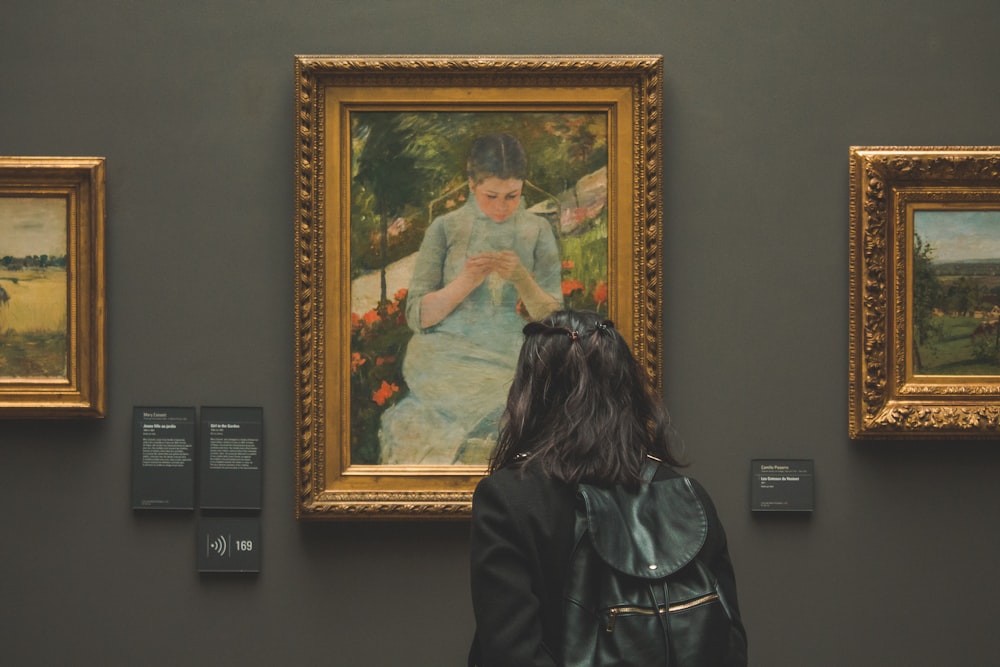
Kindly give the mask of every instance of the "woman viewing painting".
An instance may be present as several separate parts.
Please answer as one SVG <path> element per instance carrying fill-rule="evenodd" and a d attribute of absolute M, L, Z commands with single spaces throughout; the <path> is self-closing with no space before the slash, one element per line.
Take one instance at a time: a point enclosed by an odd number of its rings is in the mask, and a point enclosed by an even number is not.
<path fill-rule="evenodd" d="M 403 375 L 410 393 L 383 414 L 380 429 L 381 463 L 428 465 L 463 463 L 484 464 L 494 443 L 498 420 L 513 373 L 525 321 L 541 319 L 562 306 L 560 251 L 548 220 L 526 211 L 521 194 L 528 171 L 528 159 L 520 142 L 512 134 L 501 133 L 477 137 L 468 155 L 467 172 L 470 196 L 465 206 L 434 219 L 424 235 L 408 290 L 406 313 L 408 326 L 414 331 L 403 360 Z"/>

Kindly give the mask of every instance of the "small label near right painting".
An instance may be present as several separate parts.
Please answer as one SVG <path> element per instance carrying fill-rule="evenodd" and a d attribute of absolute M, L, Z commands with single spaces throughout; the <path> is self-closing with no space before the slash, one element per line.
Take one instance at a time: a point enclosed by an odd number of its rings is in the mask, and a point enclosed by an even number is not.
<path fill-rule="evenodd" d="M 753 459 L 751 463 L 751 511 L 777 511 L 810 512 L 814 510 L 815 500 L 814 488 L 815 474 L 815 465 L 813 459 Z"/>

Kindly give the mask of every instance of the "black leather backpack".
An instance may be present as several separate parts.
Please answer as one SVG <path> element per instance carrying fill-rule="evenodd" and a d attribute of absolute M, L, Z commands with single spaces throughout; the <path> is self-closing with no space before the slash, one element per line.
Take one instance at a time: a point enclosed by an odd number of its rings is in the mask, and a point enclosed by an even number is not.
<path fill-rule="evenodd" d="M 636 666 L 707 667 L 719 665 L 745 665 L 745 652 L 730 650 L 735 633 L 733 618 L 711 570 L 698 558 L 709 530 L 707 513 L 690 479 L 679 477 L 651 483 L 659 463 L 648 461 L 638 494 L 621 487 L 601 488 L 584 484 L 579 485 L 574 548 L 569 565 L 565 603 L 564 665 L 571 667 L 614 665 L 620 667 Z"/>

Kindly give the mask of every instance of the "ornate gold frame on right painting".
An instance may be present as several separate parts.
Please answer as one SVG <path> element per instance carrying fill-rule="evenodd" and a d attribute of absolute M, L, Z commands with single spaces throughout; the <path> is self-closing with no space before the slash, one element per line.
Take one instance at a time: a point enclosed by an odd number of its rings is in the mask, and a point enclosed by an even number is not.
<path fill-rule="evenodd" d="M 994 438 L 1000 436 L 1000 147 L 852 147 L 850 151 L 850 346 L 849 435 L 853 438 Z"/>

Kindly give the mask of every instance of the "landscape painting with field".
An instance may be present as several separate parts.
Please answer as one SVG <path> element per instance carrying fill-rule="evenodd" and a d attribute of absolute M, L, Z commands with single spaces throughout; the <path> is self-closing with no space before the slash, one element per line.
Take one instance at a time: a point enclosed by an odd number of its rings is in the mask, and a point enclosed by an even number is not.
<path fill-rule="evenodd" d="M 912 334 L 914 357 L 912 368 L 915 375 L 974 376 L 1000 376 L 1000 210 L 943 210 L 919 210 L 914 213 L 914 228 L 912 266 Z"/>
<path fill-rule="evenodd" d="M 60 378 L 67 376 L 67 201 L 60 197 L 34 197 L 4 196 L 0 199 L 0 380 L 39 378 Z"/>

